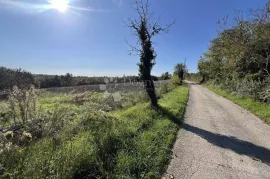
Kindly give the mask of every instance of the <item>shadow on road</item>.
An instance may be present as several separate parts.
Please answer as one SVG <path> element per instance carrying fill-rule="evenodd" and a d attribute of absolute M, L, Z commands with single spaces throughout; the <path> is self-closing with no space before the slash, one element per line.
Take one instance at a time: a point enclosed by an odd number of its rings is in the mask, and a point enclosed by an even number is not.
<path fill-rule="evenodd" d="M 232 136 L 227 136 L 214 133 L 195 127 L 185 123 L 182 123 L 182 128 L 195 134 L 203 138 L 209 142 L 217 146 L 222 148 L 231 150 L 238 154 L 243 155 L 249 156 L 255 160 L 259 160 L 264 163 L 268 165 L 270 165 L 270 150 L 266 148 L 259 146 L 256 145 L 250 142 L 244 141 Z"/>
<path fill-rule="evenodd" d="M 182 122 L 183 120 L 178 118 L 162 107 L 160 110 L 162 114 L 167 116 L 175 123 L 179 125 L 185 130 L 193 133 L 203 138 L 209 142 L 210 143 L 219 147 L 233 151 L 238 154 L 243 155 L 249 156 L 255 160 L 259 160 L 264 163 L 268 165 L 270 165 L 270 150 L 261 146 L 259 146 L 247 141 L 244 141 L 232 136 L 227 136 L 215 133 L 210 132 L 208 131 Z"/>

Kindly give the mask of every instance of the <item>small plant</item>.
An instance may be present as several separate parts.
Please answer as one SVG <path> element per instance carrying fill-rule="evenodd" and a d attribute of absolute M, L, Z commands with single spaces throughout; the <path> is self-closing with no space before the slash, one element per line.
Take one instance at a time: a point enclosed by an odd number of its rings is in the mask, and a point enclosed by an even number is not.
<path fill-rule="evenodd" d="M 37 106 L 37 93 L 34 87 L 35 86 L 31 86 L 29 90 L 22 90 L 20 89 L 16 86 L 14 86 L 9 96 L 8 102 L 11 114 L 13 118 L 14 123 L 20 122 L 25 123 L 30 120 L 34 118 L 35 118 L 36 114 Z"/>

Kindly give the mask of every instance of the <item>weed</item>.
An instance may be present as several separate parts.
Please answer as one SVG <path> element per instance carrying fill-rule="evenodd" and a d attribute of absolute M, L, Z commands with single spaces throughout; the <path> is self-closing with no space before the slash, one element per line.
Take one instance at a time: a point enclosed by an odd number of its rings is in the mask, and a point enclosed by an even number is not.
<path fill-rule="evenodd" d="M 159 178 L 165 166 L 168 162 L 170 158 L 170 149 L 174 141 L 176 133 L 180 126 L 174 120 L 181 120 L 184 114 L 185 104 L 188 97 L 188 90 L 186 86 L 175 89 L 167 94 L 161 93 L 163 97 L 159 100 L 159 104 L 167 113 L 160 111 L 152 110 L 147 102 L 147 96 L 143 93 L 122 93 L 123 99 L 116 105 L 111 103 L 101 95 L 97 93 L 87 93 L 80 95 L 71 94 L 47 97 L 43 96 L 38 100 L 41 106 L 37 107 L 36 114 L 37 118 L 25 123 L 20 136 L 24 136 L 28 142 L 22 145 L 19 143 L 9 143 L 17 131 L 12 131 L 0 136 L 2 141 L 6 141 L 4 145 L 1 144 L 1 156 L 0 154 L 1 171 L 0 176 L 4 178 L 119 178 Z M 105 110 L 107 104 L 112 110 Z"/>

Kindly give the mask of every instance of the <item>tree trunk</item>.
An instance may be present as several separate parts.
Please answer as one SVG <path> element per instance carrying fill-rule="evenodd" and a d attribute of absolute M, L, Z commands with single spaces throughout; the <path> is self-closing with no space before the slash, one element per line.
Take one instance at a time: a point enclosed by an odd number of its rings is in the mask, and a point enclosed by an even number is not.
<path fill-rule="evenodd" d="M 157 98 L 155 91 L 154 83 L 152 79 L 148 79 L 150 80 L 145 80 L 144 83 L 146 91 L 151 101 L 151 104 L 152 108 L 156 109 L 158 107 L 158 103 Z"/>

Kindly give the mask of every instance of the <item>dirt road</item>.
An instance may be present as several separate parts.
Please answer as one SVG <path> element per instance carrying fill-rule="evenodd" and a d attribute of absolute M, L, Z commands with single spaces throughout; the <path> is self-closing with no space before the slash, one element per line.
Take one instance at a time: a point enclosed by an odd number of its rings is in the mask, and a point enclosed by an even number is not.
<path fill-rule="evenodd" d="M 192 178 L 203 179 L 213 179 L 232 178 L 247 179 L 256 178 L 261 179 L 265 178 L 270 179 L 270 126 L 266 124 L 249 112 L 230 101 L 213 93 L 200 85 L 190 84 L 190 94 L 185 121 L 178 135 L 173 151 L 173 158 L 167 170 L 166 174 L 172 174 L 177 179 L 188 179 Z"/>

